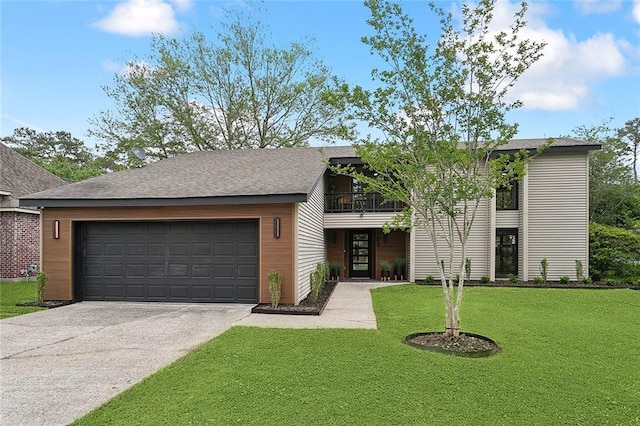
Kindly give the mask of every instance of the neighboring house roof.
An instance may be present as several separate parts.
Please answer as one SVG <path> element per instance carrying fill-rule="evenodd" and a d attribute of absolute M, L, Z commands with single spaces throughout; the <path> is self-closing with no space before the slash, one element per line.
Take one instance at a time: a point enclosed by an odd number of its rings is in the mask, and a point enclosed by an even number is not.
<path fill-rule="evenodd" d="M 67 182 L 51 173 L 13 150 L 0 142 L 0 209 L 9 209 L 18 208 L 19 204 L 18 199 L 26 195 L 65 185 Z"/>
<path fill-rule="evenodd" d="M 281 203 L 306 201 L 325 172 L 327 159 L 356 159 L 355 149 L 351 147 L 328 147 L 324 148 L 299 148 L 201 151 L 170 158 L 138 168 L 101 176 L 24 197 L 20 205 L 52 207 L 75 206 L 79 207 L 98 206 L 147 206 Z M 598 149 L 595 145 L 569 139 L 557 139 L 553 147 L 564 147 L 579 148 L 583 150 Z M 534 149 L 546 141 L 544 138 L 524 141 L 515 141 L 504 147 L 508 149 Z"/>

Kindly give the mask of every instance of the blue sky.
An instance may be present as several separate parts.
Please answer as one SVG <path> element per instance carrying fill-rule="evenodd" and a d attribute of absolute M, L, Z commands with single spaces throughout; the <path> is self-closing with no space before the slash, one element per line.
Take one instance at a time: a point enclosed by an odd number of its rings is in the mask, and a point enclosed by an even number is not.
<path fill-rule="evenodd" d="M 114 73 L 122 72 L 127 61 L 148 54 L 151 33 L 161 33 L 178 37 L 197 30 L 213 35 L 224 8 L 244 7 L 236 2 L 179 0 L 61 1 L 4 1 L 0 2 L 1 115 L 0 136 L 10 135 L 16 127 L 26 126 L 42 131 L 66 130 L 91 144 L 95 142 L 86 136 L 90 117 L 115 106 L 100 88 L 112 83 Z M 568 0 L 564 1 L 530 1 L 528 37 L 548 42 L 544 57 L 525 76 L 512 93 L 525 102 L 525 107 L 509 117 L 520 124 L 519 138 L 547 137 L 568 134 L 577 125 L 595 125 L 612 116 L 613 127 L 621 127 L 627 120 L 640 116 L 640 0 Z M 351 83 L 370 85 L 370 69 L 379 64 L 359 39 L 370 32 L 366 24 L 367 10 L 360 1 L 267 1 L 263 5 L 268 10 L 267 22 L 276 41 L 295 41 L 307 36 L 314 38 L 317 54 L 334 73 Z M 437 36 L 437 28 L 423 1 L 405 1 L 404 5 L 425 33 Z M 497 20 L 510 16 L 515 7 L 513 1 L 499 0 L 496 12 Z M 448 2 L 439 2 L 444 8 L 455 7 Z"/>

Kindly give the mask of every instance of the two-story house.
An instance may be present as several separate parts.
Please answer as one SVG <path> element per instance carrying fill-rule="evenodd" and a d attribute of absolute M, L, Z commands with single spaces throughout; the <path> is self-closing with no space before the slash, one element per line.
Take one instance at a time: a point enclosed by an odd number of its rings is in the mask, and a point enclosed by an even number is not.
<path fill-rule="evenodd" d="M 406 280 L 423 280 L 429 275 L 438 276 L 430 241 L 422 230 L 382 232 L 382 227 L 403 207 L 397 203 L 384 203 L 377 194 L 364 192 L 360 183 L 347 176 L 335 175 L 327 167 L 327 162 L 357 165 L 361 163 L 352 147 L 332 147 L 323 149 L 305 148 L 196 152 L 23 197 L 20 205 L 43 208 L 43 270 L 51 276 L 45 298 L 65 300 L 115 300 L 191 302 L 268 302 L 267 274 L 273 269 L 283 273 L 282 303 L 299 303 L 309 292 L 309 275 L 319 261 L 340 262 L 342 279 L 363 280 L 380 278 L 380 262 L 407 259 Z M 581 261 L 588 275 L 588 152 L 601 146 L 570 139 L 556 139 L 552 146 L 530 163 L 527 175 L 509 190 L 498 190 L 495 198 L 483 200 L 469 243 L 473 280 L 488 275 L 492 280 L 514 274 L 526 281 L 537 275 L 540 262 L 545 257 L 549 264 L 549 279 L 555 280 L 564 274 L 575 278 L 575 260 Z M 501 152 L 514 152 L 521 149 L 533 150 L 547 140 L 516 140 L 502 147 Z"/>

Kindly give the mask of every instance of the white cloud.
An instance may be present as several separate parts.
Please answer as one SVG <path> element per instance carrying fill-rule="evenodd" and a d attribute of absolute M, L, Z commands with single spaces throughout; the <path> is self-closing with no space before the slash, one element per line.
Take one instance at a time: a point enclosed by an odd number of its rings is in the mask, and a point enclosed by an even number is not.
<path fill-rule="evenodd" d="M 547 43 L 542 56 L 523 76 L 512 89 L 509 95 L 511 99 L 520 99 L 524 104 L 524 108 L 547 110 L 571 110 L 596 101 L 591 89 L 594 84 L 602 80 L 618 76 L 627 71 L 628 64 L 623 53 L 628 42 L 616 39 L 611 33 L 597 33 L 584 40 L 577 40 L 574 35 L 565 33 L 562 29 L 550 29 L 542 19 L 551 11 L 543 4 L 534 4 L 527 13 L 528 25 L 520 34 L 524 38 Z M 496 30 L 507 28 L 515 12 L 519 6 L 506 0 L 499 0 L 494 11 Z"/>
<path fill-rule="evenodd" d="M 634 0 L 633 2 L 633 6 L 632 13 L 633 17 L 636 22 L 636 23 L 640 24 L 640 0 Z"/>
<path fill-rule="evenodd" d="M 574 3 L 575 7 L 583 13 L 586 14 L 591 14 L 610 13 L 618 10 L 622 4 L 622 0 L 576 0 Z"/>
<path fill-rule="evenodd" d="M 171 34 L 178 30 L 178 24 L 176 20 L 174 10 L 171 5 L 162 0 L 127 0 L 116 5 L 109 15 L 103 19 L 95 23 L 95 26 L 104 31 L 129 36 L 144 36 L 153 33 Z M 185 0 L 174 0 L 174 3 L 180 8 L 190 5 L 190 1 Z"/>

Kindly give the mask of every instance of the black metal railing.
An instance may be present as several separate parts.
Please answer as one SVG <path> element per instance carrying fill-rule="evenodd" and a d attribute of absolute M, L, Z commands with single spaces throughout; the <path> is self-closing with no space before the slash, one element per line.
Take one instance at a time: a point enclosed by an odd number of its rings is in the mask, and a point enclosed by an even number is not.
<path fill-rule="evenodd" d="M 340 193 L 331 193 L 325 194 L 325 213 L 341 213 L 364 212 L 401 212 L 404 206 L 401 202 L 383 202 L 382 196 L 378 193 L 346 192 Z"/>

